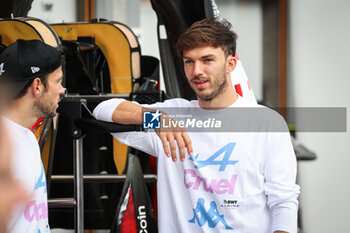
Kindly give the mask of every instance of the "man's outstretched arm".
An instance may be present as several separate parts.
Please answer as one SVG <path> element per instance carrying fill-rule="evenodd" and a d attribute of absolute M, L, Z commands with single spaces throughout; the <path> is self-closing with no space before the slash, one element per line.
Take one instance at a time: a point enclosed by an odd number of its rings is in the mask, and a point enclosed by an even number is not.
<path fill-rule="evenodd" d="M 97 119 L 107 121 L 112 121 L 121 124 L 143 124 L 143 111 L 149 111 L 148 106 L 144 107 L 132 102 L 127 101 L 120 99 L 114 99 L 112 100 L 105 101 L 98 105 L 94 111 L 94 115 Z M 177 143 L 180 155 L 180 160 L 184 162 L 186 153 L 185 152 L 187 147 L 188 154 L 191 155 L 193 154 L 192 143 L 187 133 L 183 128 L 177 127 L 173 127 L 164 131 L 161 129 L 156 129 L 155 131 L 159 137 L 162 142 L 165 154 L 169 157 L 171 156 L 173 161 L 177 161 L 176 145 Z M 167 117 L 165 113 L 162 113 L 162 117 Z"/>
<path fill-rule="evenodd" d="M 112 117 L 112 121 L 121 124 L 141 124 L 143 123 L 143 119 L 142 114 L 145 109 L 146 111 L 146 109 L 139 105 L 128 101 L 123 101 L 117 106 L 113 112 Z"/>

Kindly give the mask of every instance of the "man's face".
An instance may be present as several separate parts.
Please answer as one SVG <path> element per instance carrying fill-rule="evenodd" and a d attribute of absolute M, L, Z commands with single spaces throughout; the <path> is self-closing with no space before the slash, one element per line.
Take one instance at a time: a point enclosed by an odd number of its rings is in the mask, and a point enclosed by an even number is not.
<path fill-rule="evenodd" d="M 28 195 L 24 190 L 20 184 L 14 178 L 11 167 L 12 167 L 11 161 L 12 155 L 12 151 L 11 142 L 9 136 L 5 127 L 2 123 L 0 118 L 0 232 L 4 232 L 7 224 L 11 215 L 11 212 L 15 205 L 20 202 L 27 201 Z"/>
<path fill-rule="evenodd" d="M 195 92 L 198 98 L 205 101 L 209 101 L 220 95 L 222 91 L 226 88 L 227 84 L 227 59 L 224 52 L 221 48 L 216 48 L 208 46 L 206 47 L 200 47 L 184 51 L 183 53 L 184 69 L 189 83 L 192 88 Z"/>
<path fill-rule="evenodd" d="M 42 96 L 39 97 L 36 102 L 36 106 L 39 111 L 40 116 L 38 117 L 53 117 L 56 115 L 56 111 L 58 107 L 58 104 L 61 98 L 61 95 L 64 94 L 65 89 L 63 88 L 62 84 L 62 80 L 63 76 L 62 67 L 60 67 L 48 75 L 47 80 L 46 87 L 44 87 L 44 92 L 43 90 Z"/>

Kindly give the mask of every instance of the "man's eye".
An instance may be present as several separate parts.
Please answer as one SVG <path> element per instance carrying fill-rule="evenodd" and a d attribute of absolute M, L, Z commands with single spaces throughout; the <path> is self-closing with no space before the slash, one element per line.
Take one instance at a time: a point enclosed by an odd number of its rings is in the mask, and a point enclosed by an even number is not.
<path fill-rule="evenodd" d="M 213 61 L 213 59 L 205 59 L 205 62 L 209 62 Z"/>
<path fill-rule="evenodd" d="M 186 64 L 190 64 L 194 62 L 190 60 L 189 60 L 185 60 L 184 63 Z"/>

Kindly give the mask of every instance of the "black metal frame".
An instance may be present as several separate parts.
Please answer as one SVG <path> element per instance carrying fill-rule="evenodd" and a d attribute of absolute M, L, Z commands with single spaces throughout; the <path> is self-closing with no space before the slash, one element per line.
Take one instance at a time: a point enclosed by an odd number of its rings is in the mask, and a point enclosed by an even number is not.
<path fill-rule="evenodd" d="M 75 221 L 74 224 L 76 233 L 84 233 L 84 182 L 122 182 L 126 180 L 126 175 L 83 175 L 83 139 L 87 132 L 91 131 L 114 132 L 141 131 L 143 130 L 142 125 L 121 125 L 113 123 L 98 121 L 88 116 L 90 114 L 87 106 L 87 102 L 86 98 L 92 98 L 107 99 L 111 98 L 111 95 L 101 96 L 78 96 L 68 96 L 61 101 L 58 111 L 60 114 L 64 114 L 69 119 L 70 123 L 71 135 L 73 139 L 74 157 L 74 164 L 73 171 L 74 175 L 52 175 L 49 177 L 50 181 L 67 182 L 74 180 L 74 198 L 63 198 L 49 199 L 48 204 L 50 208 L 74 208 Z M 148 182 L 154 182 L 158 179 L 156 175 L 149 174 L 144 176 L 144 180 Z M 122 95 L 118 95 L 120 98 Z"/>

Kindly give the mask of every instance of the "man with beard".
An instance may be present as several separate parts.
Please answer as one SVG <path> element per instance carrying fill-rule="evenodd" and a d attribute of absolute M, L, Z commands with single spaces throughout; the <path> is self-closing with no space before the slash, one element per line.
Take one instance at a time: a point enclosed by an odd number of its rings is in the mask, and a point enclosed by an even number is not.
<path fill-rule="evenodd" d="M 7 233 L 7 225 L 10 219 L 10 215 L 17 204 L 25 202 L 28 198 L 27 194 L 20 183 L 15 180 L 12 170 L 11 162 L 12 160 L 12 153 L 13 149 L 6 126 L 5 126 L 1 117 L 0 118 L 0 233 Z M 6 97 L 6 90 L 4 90 L 0 83 L 0 117 L 5 107 L 4 104 Z"/>
<path fill-rule="evenodd" d="M 157 156 L 158 168 L 158 213 L 159 233 L 192 232 L 211 232 L 262 233 L 297 232 L 297 217 L 299 186 L 295 184 L 296 172 L 296 161 L 288 130 L 282 117 L 273 111 L 261 106 L 257 109 L 264 109 L 272 119 L 253 114 L 243 116 L 243 120 L 236 116 L 249 107 L 258 106 L 249 103 L 235 93 L 229 75 L 235 68 L 236 34 L 230 30 L 231 26 L 226 20 L 218 21 L 212 17 L 195 23 L 178 39 L 177 49 L 184 62 L 184 70 L 190 85 L 197 95 L 197 100 L 190 101 L 179 98 L 151 105 L 142 105 L 118 99 L 112 99 L 101 103 L 94 109 L 94 115 L 97 119 L 125 124 L 143 124 L 150 109 L 154 109 L 149 123 L 161 116 L 161 128 L 155 129 L 155 133 L 145 132 L 117 133 L 113 134 L 119 141 L 149 154 Z M 244 123 L 248 131 L 237 131 L 225 129 L 218 131 L 192 130 L 190 126 L 202 127 L 204 122 L 190 123 L 197 119 L 216 119 L 233 109 L 236 114 L 225 116 L 231 125 Z M 177 115 L 168 113 L 176 107 L 179 115 L 192 116 L 186 128 L 186 123 L 169 119 Z M 172 157 L 173 163 L 165 157 Z"/>
<path fill-rule="evenodd" d="M 11 217 L 9 228 L 10 233 L 26 232 L 31 233 L 45 233 L 50 232 L 48 221 L 46 178 L 41 159 L 39 145 L 34 135 L 28 128 L 32 126 L 39 118 L 46 117 L 55 117 L 60 97 L 64 92 L 61 82 L 63 77 L 60 54 L 56 49 L 38 40 L 17 40 L 16 42 L 5 49 L 0 55 L 0 80 L 3 85 L 8 87 L 10 96 L 10 103 L 4 114 L 3 120 L 9 130 L 10 137 L 13 144 L 13 157 L 12 166 L 14 173 L 16 179 L 20 181 L 25 189 L 30 195 L 29 200 L 22 205 L 17 206 Z"/>

